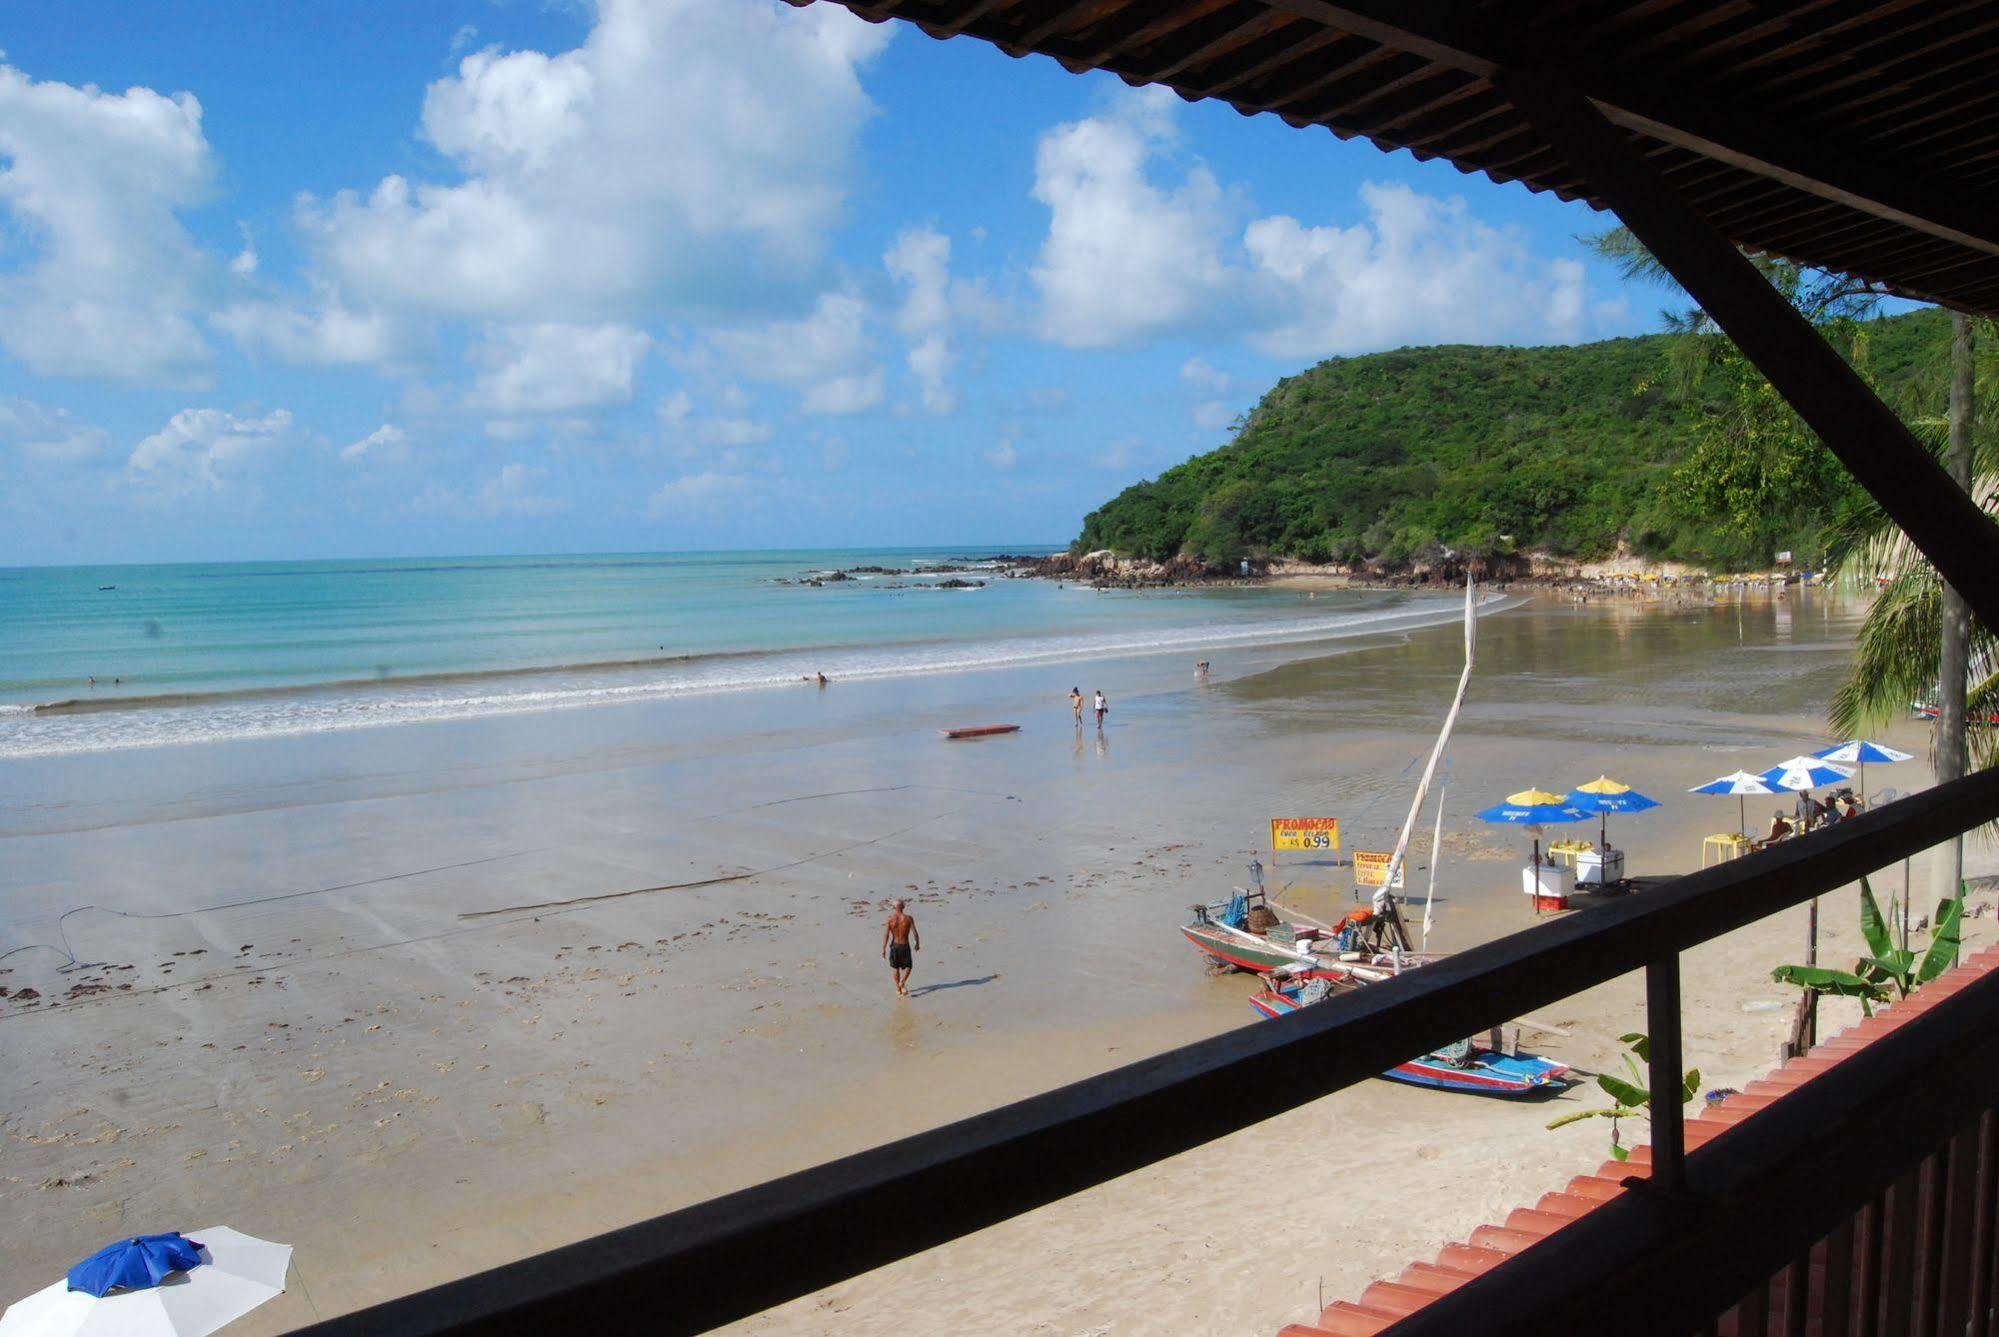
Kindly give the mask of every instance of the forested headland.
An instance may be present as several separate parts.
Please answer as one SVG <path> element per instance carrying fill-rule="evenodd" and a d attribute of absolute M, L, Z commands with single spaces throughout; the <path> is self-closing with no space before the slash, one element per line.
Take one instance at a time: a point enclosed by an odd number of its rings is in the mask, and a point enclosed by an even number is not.
<path fill-rule="evenodd" d="M 1246 557 L 1394 567 L 1450 555 L 1485 559 L 1536 554 L 1587 561 L 1616 552 L 1732 570 L 1763 566 L 1781 549 L 1813 561 L 1828 525 L 1857 496 L 1854 483 L 1739 355 L 1715 354 L 1717 335 L 1660 334 L 1567 347 L 1435 346 L 1332 359 L 1278 382 L 1239 423 L 1230 442 L 1127 488 L 1086 517 L 1073 551 L 1112 550 L 1121 556 L 1220 567 Z M 1892 404 L 1928 398 L 1927 379 L 1946 359 L 1951 331 L 1944 312 L 1923 310 L 1851 323 L 1829 335 Z"/>

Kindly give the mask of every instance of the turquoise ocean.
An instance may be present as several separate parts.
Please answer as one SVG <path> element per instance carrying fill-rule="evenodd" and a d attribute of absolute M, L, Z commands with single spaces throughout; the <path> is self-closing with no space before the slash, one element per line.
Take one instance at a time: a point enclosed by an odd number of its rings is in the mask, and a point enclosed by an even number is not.
<path fill-rule="evenodd" d="M 1104 592 L 1042 580 L 1002 578 L 976 551 L 854 549 L 0 569 L 0 759 L 312 733 L 777 687 L 820 672 L 839 682 L 1372 634 L 1454 618 L 1453 598 L 1342 590 L 1307 599 L 1294 590 L 1246 587 Z M 815 586 L 804 580 L 865 565 L 898 570 Z M 981 588 L 948 588 L 952 580 L 984 582 Z"/>

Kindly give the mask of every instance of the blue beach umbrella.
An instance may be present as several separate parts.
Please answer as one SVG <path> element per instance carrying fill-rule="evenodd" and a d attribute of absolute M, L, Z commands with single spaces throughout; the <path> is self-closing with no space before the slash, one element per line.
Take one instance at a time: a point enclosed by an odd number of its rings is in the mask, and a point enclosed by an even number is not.
<path fill-rule="evenodd" d="M 1870 762 L 1881 764 L 1895 763 L 1911 759 L 1911 754 L 1865 740 L 1850 740 L 1844 743 L 1832 746 L 1813 754 L 1817 758 L 1824 761 L 1857 766 L 1863 806 L 1866 800 L 1865 765 Z"/>
<path fill-rule="evenodd" d="M 1778 792 L 1759 775 L 1742 771 L 1737 771 L 1692 789 L 1688 792 L 1712 795 L 1731 795 L 1739 797 L 1739 833 L 1746 834 L 1746 795 L 1770 796 Z"/>
<path fill-rule="evenodd" d="M 1534 864 L 1539 867 L 1539 827 L 1554 824 L 1563 824 L 1586 820 L 1590 813 L 1568 803 L 1561 795 L 1530 789 L 1510 795 L 1506 801 L 1475 813 L 1479 820 L 1491 823 L 1523 825 L 1534 828 Z"/>
<path fill-rule="evenodd" d="M 108 1245 L 67 1269 L 67 1288 L 101 1298 L 116 1288 L 134 1290 L 157 1286 L 172 1273 L 185 1271 L 201 1265 L 200 1243 L 188 1240 L 178 1232 L 129 1237 Z"/>
<path fill-rule="evenodd" d="M 94 1253 L 71 1268 L 66 1277 L 8 1306 L 0 1316 L 1 1337 L 207 1337 L 284 1291 L 292 1248 L 216 1225 L 192 1232 L 129 1237 Z"/>
<path fill-rule="evenodd" d="M 1774 789 L 1801 792 L 1836 783 L 1853 776 L 1855 770 L 1851 767 L 1809 756 L 1799 756 L 1788 760 L 1761 773 L 1760 778 Z"/>
<path fill-rule="evenodd" d="M 1596 780 L 1575 788 L 1566 796 L 1565 803 L 1587 812 L 1596 812 L 1600 818 L 1600 842 L 1607 848 L 1607 815 L 1614 813 L 1638 813 L 1660 806 L 1658 801 L 1606 776 L 1601 776 Z"/>

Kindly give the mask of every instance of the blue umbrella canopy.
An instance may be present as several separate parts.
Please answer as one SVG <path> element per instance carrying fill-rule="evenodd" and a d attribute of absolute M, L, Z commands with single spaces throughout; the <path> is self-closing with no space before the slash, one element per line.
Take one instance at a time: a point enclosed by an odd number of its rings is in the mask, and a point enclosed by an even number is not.
<path fill-rule="evenodd" d="M 1600 842 L 1608 849 L 1607 816 L 1613 813 L 1625 814 L 1642 812 L 1660 806 L 1658 801 L 1606 776 L 1601 777 L 1571 790 L 1564 801 L 1569 805 L 1600 816 Z"/>
<path fill-rule="evenodd" d="M 187 1271 L 202 1264 L 199 1242 L 187 1240 L 178 1232 L 124 1238 L 101 1249 L 72 1266 L 67 1272 L 67 1289 L 101 1297 L 116 1288 L 138 1290 L 157 1286 L 172 1273 Z"/>
<path fill-rule="evenodd" d="M 1911 754 L 1865 740 L 1850 740 L 1818 751 L 1812 755 L 1818 759 L 1850 765 L 1872 763 L 1893 763 L 1911 759 Z"/>
<path fill-rule="evenodd" d="M 1863 804 L 1866 794 L 1865 765 L 1870 762 L 1881 764 L 1911 760 L 1911 754 L 1866 740 L 1855 739 L 1829 747 L 1812 754 L 1819 760 L 1858 766 Z"/>
<path fill-rule="evenodd" d="M 1493 823 L 1526 825 L 1531 827 L 1585 821 L 1590 814 L 1564 801 L 1560 795 L 1532 789 L 1509 795 L 1505 802 L 1479 811 L 1474 815 L 1480 820 Z M 1540 865 L 1539 834 L 1537 829 L 1534 839 L 1535 847 L 1533 856 L 1536 866 Z"/>
<path fill-rule="evenodd" d="M 1773 788 L 1801 792 L 1838 782 L 1853 777 L 1853 769 L 1848 766 L 1803 756 L 1790 759 L 1761 773 L 1760 778 Z"/>

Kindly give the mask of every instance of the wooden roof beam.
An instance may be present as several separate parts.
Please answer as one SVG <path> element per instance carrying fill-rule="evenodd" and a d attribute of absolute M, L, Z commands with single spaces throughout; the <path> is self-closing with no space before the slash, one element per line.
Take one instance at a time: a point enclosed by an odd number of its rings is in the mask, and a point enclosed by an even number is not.
<path fill-rule="evenodd" d="M 1771 117 L 1725 103 L 1709 90 L 1657 83 L 1629 71 L 1610 70 L 1578 60 L 1562 75 L 1616 125 L 1683 147 L 1824 198 L 1993 255 L 1999 255 L 1999 199 L 1957 185 L 1913 178 L 1904 164 L 1873 157 L 1847 137 L 1813 125 L 1779 124 Z M 1266 0 L 1275 7 L 1484 78 L 1502 70 L 1562 64 L 1563 52 L 1549 48 L 1550 33 L 1500 30 L 1485 10 L 1448 0 Z"/>

